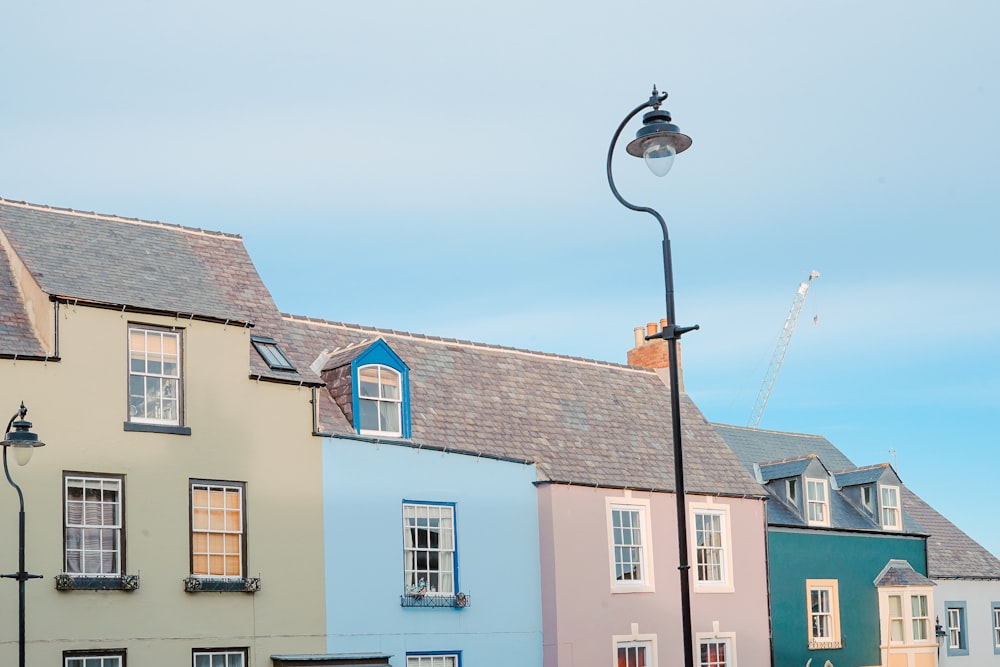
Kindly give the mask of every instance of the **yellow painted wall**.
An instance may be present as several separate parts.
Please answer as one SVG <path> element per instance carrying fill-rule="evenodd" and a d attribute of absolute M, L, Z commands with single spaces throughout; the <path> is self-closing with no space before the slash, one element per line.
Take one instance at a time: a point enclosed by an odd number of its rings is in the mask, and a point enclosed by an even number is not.
<path fill-rule="evenodd" d="M 271 653 L 322 653 L 325 645 L 320 439 L 312 437 L 309 388 L 249 380 L 249 330 L 233 326 L 62 305 L 58 315 L 60 362 L 0 361 L 0 417 L 9 418 L 24 399 L 34 431 L 45 442 L 27 467 L 19 468 L 10 457 L 11 474 L 25 493 L 27 524 L 26 570 L 46 578 L 27 582 L 27 636 L 29 665 L 60 665 L 63 650 L 127 648 L 129 665 L 189 665 L 192 647 L 250 647 L 250 665 L 269 666 Z M 142 577 L 138 591 L 55 591 L 53 577 L 62 571 L 62 488 L 64 471 L 125 475 L 125 571 Z M 258 593 L 184 593 L 182 580 L 189 574 L 189 511 L 188 480 L 192 478 L 246 482 L 247 576 L 262 578 Z M 127 409 L 127 323 L 183 327 L 184 424 L 193 430 L 190 436 L 124 431 Z M 0 484 L 0 572 L 17 571 L 17 496 L 4 480 Z M 9 579 L 0 581 L 0 665 L 17 664 L 17 583 Z"/>

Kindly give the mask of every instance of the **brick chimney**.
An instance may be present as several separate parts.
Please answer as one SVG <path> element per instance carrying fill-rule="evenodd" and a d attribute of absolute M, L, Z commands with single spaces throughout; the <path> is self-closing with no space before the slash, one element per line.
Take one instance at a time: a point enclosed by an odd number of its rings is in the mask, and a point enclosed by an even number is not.
<path fill-rule="evenodd" d="M 668 323 L 666 319 L 661 319 L 659 323 L 651 322 L 647 324 L 645 328 L 639 327 L 634 328 L 635 346 L 627 352 L 627 362 L 629 366 L 665 371 L 669 368 L 669 359 L 668 344 L 666 340 L 660 339 L 645 340 L 645 336 L 651 336 L 661 331 Z M 683 373 L 681 359 L 680 342 L 677 342 L 679 389 L 684 392 Z M 665 384 L 670 385 L 665 372 L 658 372 Z"/>

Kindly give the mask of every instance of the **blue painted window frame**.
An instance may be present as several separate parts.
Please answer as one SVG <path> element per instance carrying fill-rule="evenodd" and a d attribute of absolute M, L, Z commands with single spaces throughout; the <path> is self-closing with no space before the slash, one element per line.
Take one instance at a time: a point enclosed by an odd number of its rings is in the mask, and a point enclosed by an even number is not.
<path fill-rule="evenodd" d="M 379 339 L 353 360 L 351 364 L 352 383 L 352 405 L 355 424 L 355 432 L 361 436 L 360 413 L 360 404 L 358 372 L 362 367 L 380 365 L 387 367 L 399 373 L 401 386 L 400 425 L 401 429 L 400 436 L 388 435 L 386 437 L 400 437 L 408 440 L 411 436 L 410 401 L 409 368 L 384 340 Z"/>
<path fill-rule="evenodd" d="M 991 626 L 993 638 L 994 655 L 1000 655 L 1000 601 L 993 601 L 991 604 Z"/>
<path fill-rule="evenodd" d="M 400 525 L 405 531 L 405 514 L 403 508 L 407 505 L 422 505 L 427 506 L 450 507 L 452 511 L 453 535 L 454 546 L 453 547 L 453 565 L 454 593 L 457 594 L 462 591 L 460 584 L 459 557 L 458 521 L 457 510 L 457 504 L 453 502 L 429 501 L 407 499 L 403 498 L 400 507 Z M 405 543 L 401 547 L 404 559 L 404 581 L 405 579 Z M 444 652 L 449 654 L 452 652 Z"/>
<path fill-rule="evenodd" d="M 969 656 L 969 640 L 967 628 L 967 603 L 964 601 L 945 601 L 946 639 L 947 656 Z M 958 647 L 952 647 L 950 635 L 951 626 L 950 611 L 954 609 L 960 610 L 959 619 L 959 629 L 962 646 Z"/>
<path fill-rule="evenodd" d="M 453 655 L 456 656 L 456 667 L 462 667 L 463 660 L 462 651 L 458 650 L 452 651 L 407 651 L 406 656 L 408 666 L 408 658 L 412 657 L 427 656 L 449 656 Z"/>

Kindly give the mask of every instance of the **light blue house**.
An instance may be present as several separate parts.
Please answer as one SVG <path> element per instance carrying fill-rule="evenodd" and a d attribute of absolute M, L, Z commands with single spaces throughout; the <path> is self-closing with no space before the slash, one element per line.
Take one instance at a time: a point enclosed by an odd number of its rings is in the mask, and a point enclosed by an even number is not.
<path fill-rule="evenodd" d="M 433 419 L 438 403 L 455 404 L 446 394 L 454 386 L 434 382 L 436 360 L 393 339 L 391 347 L 383 337 L 352 334 L 349 344 L 330 327 L 297 322 L 293 329 L 302 349 L 323 350 L 311 365 L 327 385 L 315 392 L 316 434 L 322 437 L 327 655 L 315 657 L 320 665 L 390 665 L 394 667 L 449 667 L 503 665 L 542 667 L 542 624 L 537 472 L 531 461 L 482 451 L 473 420 Z"/>

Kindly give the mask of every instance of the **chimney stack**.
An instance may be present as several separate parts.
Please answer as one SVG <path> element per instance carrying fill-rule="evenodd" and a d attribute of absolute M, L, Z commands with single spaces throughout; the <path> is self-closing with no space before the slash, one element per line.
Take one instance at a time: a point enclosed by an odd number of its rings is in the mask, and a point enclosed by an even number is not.
<path fill-rule="evenodd" d="M 649 340 L 644 339 L 659 332 L 668 324 L 667 319 L 661 319 L 659 323 L 653 322 L 648 323 L 645 327 L 638 327 L 634 328 L 635 346 L 627 352 L 627 364 L 630 366 L 661 371 L 669 370 L 669 354 L 667 341 L 660 338 Z M 680 341 L 677 342 L 679 388 L 682 393 L 684 388 L 680 349 Z M 670 384 L 664 373 L 659 373 L 665 384 Z"/>

